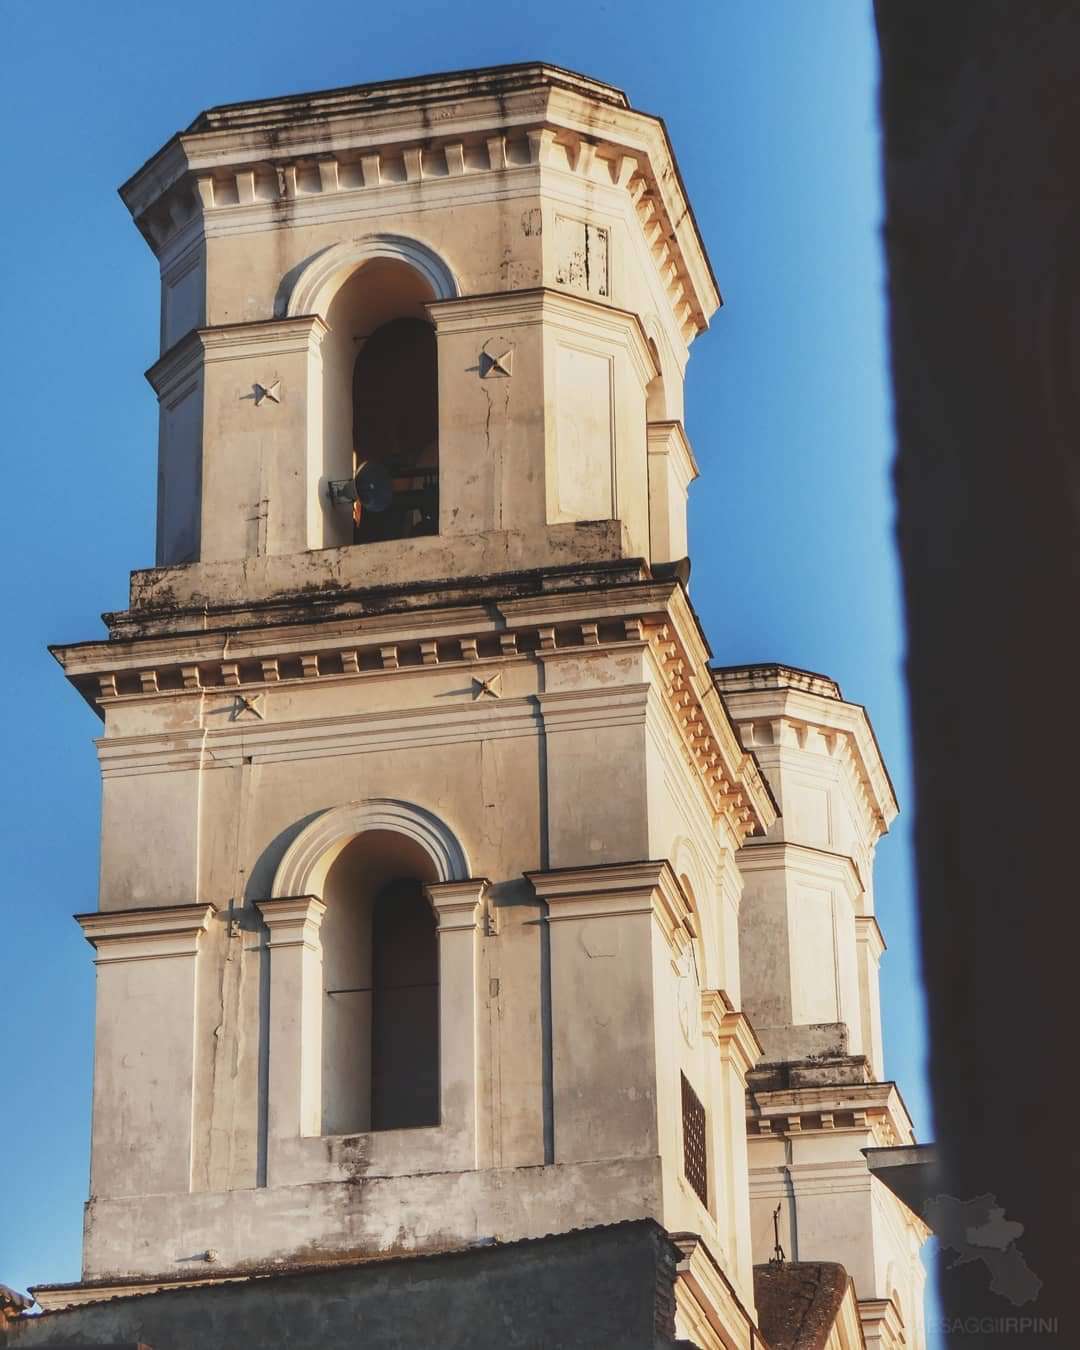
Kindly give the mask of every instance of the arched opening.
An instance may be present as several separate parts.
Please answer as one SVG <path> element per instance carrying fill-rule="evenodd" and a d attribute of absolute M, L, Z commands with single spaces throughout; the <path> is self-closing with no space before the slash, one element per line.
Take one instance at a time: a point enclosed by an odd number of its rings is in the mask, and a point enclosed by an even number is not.
<path fill-rule="evenodd" d="M 422 886 L 438 879 L 431 856 L 416 841 L 394 831 L 374 829 L 356 836 L 342 848 L 327 872 L 322 894 L 327 907 L 322 925 L 323 981 L 322 1133 L 338 1134 L 439 1124 L 438 941 L 435 918 Z"/>
<path fill-rule="evenodd" d="M 438 430 L 436 344 L 432 324 L 414 317 L 403 317 L 386 322 L 360 343 L 353 374 L 353 443 L 355 464 L 376 461 L 386 470 L 394 491 L 386 508 L 378 511 L 359 507 L 354 522 L 354 543 L 438 533 Z"/>
<path fill-rule="evenodd" d="M 655 365 L 657 373 L 646 387 L 646 421 L 650 423 L 665 421 L 669 418 L 667 399 L 662 365 L 656 341 L 650 337 L 648 343 Z"/>
<path fill-rule="evenodd" d="M 361 462 L 374 461 L 388 476 L 394 492 L 383 511 L 360 505 L 351 518 L 342 508 L 327 504 L 325 537 L 328 544 L 364 543 L 438 532 L 438 434 L 436 334 L 424 306 L 437 296 L 428 277 L 398 257 L 374 257 L 356 267 L 334 294 L 325 314 L 329 332 L 322 345 L 323 381 L 323 475 L 331 481 L 350 479 Z"/>
<path fill-rule="evenodd" d="M 438 1022 L 438 950 L 434 915 L 419 881 L 401 878 L 386 884 L 375 898 L 372 922 L 372 1048 L 371 1129 L 376 1130 L 432 1125 L 439 1123 Z"/>

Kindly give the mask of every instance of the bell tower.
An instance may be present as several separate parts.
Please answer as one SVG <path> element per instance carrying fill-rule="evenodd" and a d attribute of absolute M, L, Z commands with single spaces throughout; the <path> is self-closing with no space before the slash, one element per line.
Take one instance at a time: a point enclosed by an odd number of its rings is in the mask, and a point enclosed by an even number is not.
<path fill-rule="evenodd" d="M 315 587 L 381 585 L 633 557 L 660 564 L 685 556 L 685 489 L 697 471 L 682 429 L 682 379 L 690 342 L 720 301 L 660 122 L 631 110 L 621 92 L 551 67 L 527 66 L 211 109 L 149 161 L 120 191 L 162 266 L 162 357 L 147 375 L 161 403 L 157 570 L 137 583 L 140 604 L 162 598 L 218 604 Z M 396 481 L 396 501 L 356 523 L 331 488 L 372 459 L 387 466 Z"/>
<path fill-rule="evenodd" d="M 84 1280 L 98 1290 L 230 1278 L 279 1266 L 455 1249 L 648 1218 L 682 1237 L 677 1317 L 707 1344 L 750 1345 L 755 1321 L 746 1124 L 746 1079 L 763 1050 L 742 1009 L 739 959 L 740 849 L 771 836 L 778 810 L 752 747 L 729 716 L 685 588 L 686 492 L 697 471 L 681 416 L 687 350 L 720 301 L 663 125 L 610 86 L 554 67 L 531 63 L 212 108 L 166 144 L 120 191 L 161 267 L 161 356 L 146 374 L 159 402 L 157 565 L 132 573 L 129 609 L 107 616 L 108 639 L 54 649 L 68 677 L 104 720 L 100 909 L 79 919 L 97 957 L 97 995 L 91 1193 L 85 1216 Z"/>

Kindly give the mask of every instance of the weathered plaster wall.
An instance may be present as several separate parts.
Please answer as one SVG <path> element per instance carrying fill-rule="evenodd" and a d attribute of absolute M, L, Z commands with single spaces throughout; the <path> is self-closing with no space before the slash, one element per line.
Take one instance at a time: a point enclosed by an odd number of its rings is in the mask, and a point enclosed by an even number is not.
<path fill-rule="evenodd" d="M 374 1350 L 400 1350 L 430 1344 L 436 1327 L 440 1346 L 501 1349 L 510 1346 L 592 1347 L 606 1345 L 653 1350 L 674 1344 L 675 1268 L 678 1254 L 654 1223 L 631 1223 L 532 1242 L 317 1271 L 298 1271 L 235 1283 L 146 1294 L 15 1321 L 0 1337 L 4 1344 L 20 1347 L 139 1342 L 161 1350 L 232 1350 L 241 1344 L 269 1349 L 317 1345 L 323 1350 L 350 1350 L 359 1343 Z"/>

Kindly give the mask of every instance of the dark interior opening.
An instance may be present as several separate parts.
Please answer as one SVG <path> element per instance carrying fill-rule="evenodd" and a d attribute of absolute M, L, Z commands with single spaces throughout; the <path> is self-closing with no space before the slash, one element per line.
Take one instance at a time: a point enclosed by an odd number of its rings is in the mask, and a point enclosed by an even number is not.
<path fill-rule="evenodd" d="M 354 527 L 354 543 L 398 539 L 438 533 L 438 427 L 436 341 L 433 326 L 420 318 L 404 317 L 385 323 L 363 340 L 353 371 L 353 441 L 356 465 L 373 459 L 386 467 L 394 486 L 389 508 L 381 511 L 360 508 Z"/>
<path fill-rule="evenodd" d="M 372 1129 L 379 1130 L 436 1125 L 440 1122 L 439 1093 L 438 945 L 435 918 L 420 881 L 406 879 L 393 881 L 382 888 L 375 901 L 372 919 L 373 1002 L 372 1017 Z"/>

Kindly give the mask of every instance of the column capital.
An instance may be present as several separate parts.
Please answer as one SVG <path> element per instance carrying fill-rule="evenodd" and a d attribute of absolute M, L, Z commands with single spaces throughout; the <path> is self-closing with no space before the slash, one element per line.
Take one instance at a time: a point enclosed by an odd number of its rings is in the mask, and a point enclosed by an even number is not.
<path fill-rule="evenodd" d="M 277 897 L 254 902 L 269 930 L 269 944 L 270 949 L 299 945 L 318 949 L 318 933 L 327 906 L 315 895 L 288 897 Z"/>
<path fill-rule="evenodd" d="M 473 930 L 479 925 L 486 888 L 490 884 L 487 878 L 469 878 L 464 880 L 426 884 L 424 889 L 435 913 L 439 932 L 454 930 Z"/>
<path fill-rule="evenodd" d="M 190 905 L 102 911 L 74 916 L 85 936 L 97 952 L 96 962 L 100 964 L 108 962 L 195 956 L 202 933 L 206 931 L 210 919 L 218 910 L 211 904 Z"/>

